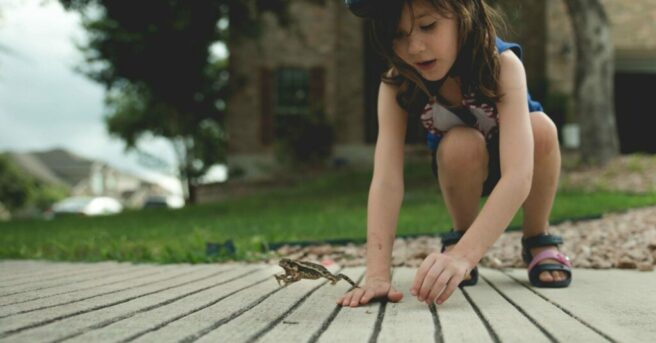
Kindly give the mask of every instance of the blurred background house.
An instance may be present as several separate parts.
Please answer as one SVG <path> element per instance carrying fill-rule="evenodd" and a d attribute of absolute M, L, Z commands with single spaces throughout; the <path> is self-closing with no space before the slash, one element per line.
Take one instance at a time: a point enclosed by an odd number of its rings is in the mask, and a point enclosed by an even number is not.
<path fill-rule="evenodd" d="M 254 178 L 264 176 L 276 165 L 275 142 L 282 138 L 279 128 L 296 117 L 323 115 L 334 127 L 334 140 L 333 153 L 335 157 L 345 156 L 366 159 L 370 158 L 370 147 L 364 144 L 371 141 L 365 114 L 367 88 L 364 83 L 365 76 L 362 22 L 353 16 L 340 1 L 328 1 L 322 2 L 297 0 L 290 2 L 290 17 L 294 19 L 288 28 L 281 28 L 275 15 L 268 13 L 263 14 L 263 28 L 259 37 L 228 42 L 230 73 L 239 86 L 228 100 L 226 123 L 226 128 L 230 135 L 228 169 L 244 170 L 244 176 Z"/>
<path fill-rule="evenodd" d="M 228 167 L 232 170 L 240 170 L 246 178 L 263 177 L 276 166 L 276 141 L 282 137 L 278 128 L 294 117 L 324 115 L 334 129 L 334 139 L 332 143 L 332 163 L 371 164 L 376 136 L 376 100 L 380 74 L 385 68 L 385 64 L 372 49 L 364 23 L 350 13 L 340 1 L 291 0 L 290 13 L 294 21 L 289 27 L 282 27 L 274 15 L 264 14 L 264 27 L 258 39 L 242 39 L 228 43 L 231 74 L 239 85 L 228 100 L 226 126 L 230 136 Z M 541 102 L 559 128 L 567 123 L 576 124 L 577 116 L 573 109 L 572 95 L 574 78 L 575 44 L 569 17 L 562 1 L 527 0 L 492 1 L 500 6 L 506 15 L 510 30 L 502 35 L 504 39 L 518 42 L 523 46 L 525 67 L 532 96 Z M 603 4 L 611 22 L 615 49 L 615 79 L 616 113 L 622 153 L 641 152 L 656 152 L 656 141 L 651 140 L 642 116 L 653 113 L 648 104 L 650 97 L 647 93 L 656 81 L 656 2 L 649 0 L 624 1 L 604 0 Z M 407 139 L 410 147 L 424 144 L 423 131 L 418 120 L 409 124 Z"/>
<path fill-rule="evenodd" d="M 22 150 L 11 144 L 20 141 L 39 142 L 46 150 L 55 146 L 85 147 L 92 151 L 95 145 L 86 143 L 110 132 L 128 145 L 141 136 L 161 139 L 161 144 L 146 150 L 154 162 L 141 165 L 181 183 L 187 202 L 219 200 L 279 181 L 274 170 L 300 174 L 308 169 L 295 168 L 294 160 L 319 166 L 371 165 L 377 132 L 377 96 L 381 73 L 386 69 L 385 63 L 374 51 L 364 22 L 349 12 L 341 1 L 305 0 L 229 2 L 211 2 L 136 3 L 131 5 L 102 0 L 98 5 L 113 8 L 112 16 L 85 19 L 90 36 L 86 52 L 100 55 L 99 64 L 87 65 L 80 60 L 78 66 L 90 67 L 86 76 L 101 86 L 109 79 L 116 89 L 96 89 L 96 107 L 87 109 L 76 103 L 70 113 L 89 121 L 85 126 L 61 125 L 60 130 L 79 136 L 65 145 L 56 141 L 68 135 L 52 135 L 52 142 L 23 138 L 36 132 L 49 132 L 42 108 L 31 109 L 21 103 L 49 103 L 45 101 L 23 101 L 11 109 L 7 104 L 21 96 L 6 94 L 3 138 L 8 149 Z M 531 95 L 542 103 L 562 133 L 566 124 L 575 125 L 583 117 L 588 125 L 594 117 L 575 114 L 573 97 L 576 44 L 564 1 L 526 0 L 487 0 L 506 13 L 509 30 L 499 32 L 504 39 L 521 43 L 524 49 L 524 60 Z M 624 2 L 601 0 L 611 21 L 615 53 L 615 113 L 623 153 L 656 151 L 656 142 L 650 139 L 642 114 L 650 114 L 647 94 L 656 78 L 656 2 L 648 0 Z M 38 37 L 62 25 L 54 21 L 42 27 L 55 12 L 41 11 L 40 7 L 68 8 L 72 27 L 83 31 L 79 15 L 90 2 L 65 0 L 43 3 L 16 1 L 13 6 L 0 6 L 7 42 L 0 42 L 3 61 L 3 85 L 16 92 L 24 80 L 44 85 L 64 83 L 57 73 L 51 82 L 34 81 L 46 73 L 31 74 L 37 61 L 45 67 L 63 66 L 71 70 L 81 51 L 61 55 L 57 63 L 52 54 L 56 49 L 40 43 L 19 48 L 20 42 L 40 42 Z M 129 208 L 145 204 L 148 196 L 166 192 L 153 182 L 112 167 L 106 163 L 87 160 L 58 149 L 39 153 L 12 154 L 12 161 L 44 184 L 56 185 L 71 195 L 105 195 L 120 198 Z M 406 149 L 423 159 L 428 153 L 419 119 L 409 121 Z M 57 106 L 80 92 L 70 87 L 56 87 L 68 91 L 55 97 Z M 103 32 L 106 22 L 120 22 L 119 31 Z M 194 54 L 180 47 L 171 54 L 171 46 L 185 47 L 195 42 Z M 151 11 L 149 17 L 134 15 L 136 7 Z M 45 17 L 25 26 L 23 22 L 39 13 Z M 52 94 L 52 88 L 34 89 L 34 95 Z M 156 198 L 151 205 L 168 203 L 167 199 Z M 30 37 L 21 26 L 36 28 Z M 230 182 L 226 182 L 224 163 L 228 164 Z M 13 210 L 16 205 L 4 200 L 4 207 Z M 107 113 L 101 113 L 103 91 Z M 70 41 L 62 41 L 62 47 L 74 48 Z M 134 75 L 146 71 L 146 81 Z M 139 120 L 121 121 L 121 115 Z M 138 128 L 123 124 L 146 123 Z M 116 48 L 122 53 L 103 54 Z M 577 149 L 571 141 L 563 147 Z M 93 50 L 105 44 L 113 48 Z M 23 17 L 15 17 L 24 6 Z M 108 156 L 106 150 L 94 156 Z M 168 148 L 172 158 L 164 158 Z M 31 117 L 24 122 L 13 119 Z"/>
<path fill-rule="evenodd" d="M 609 0 L 601 0 L 611 23 L 611 29 L 615 53 L 615 68 L 614 93 L 617 128 L 619 136 L 621 153 L 625 154 L 637 152 L 656 153 L 656 141 L 652 139 L 650 120 L 645 118 L 656 114 L 651 103 L 652 91 L 656 82 L 656 0 L 636 0 L 628 2 Z M 548 91 L 552 94 L 560 94 L 571 95 L 574 87 L 575 61 L 576 49 L 571 26 L 564 3 L 560 1 L 542 1 L 546 8 L 546 25 L 547 39 L 544 45 L 546 60 L 545 69 L 549 87 Z M 572 120 L 576 120 L 576 115 L 572 114 Z"/>
<path fill-rule="evenodd" d="M 104 162 L 86 159 L 62 149 L 54 149 L 41 152 L 17 153 L 12 152 L 6 153 L 10 160 L 25 173 L 40 181 L 41 183 L 60 187 L 66 190 L 68 196 L 104 196 L 118 199 L 125 207 L 137 208 L 143 206 L 147 198 L 158 195 L 166 195 L 170 192 L 159 185 L 114 168 Z"/>

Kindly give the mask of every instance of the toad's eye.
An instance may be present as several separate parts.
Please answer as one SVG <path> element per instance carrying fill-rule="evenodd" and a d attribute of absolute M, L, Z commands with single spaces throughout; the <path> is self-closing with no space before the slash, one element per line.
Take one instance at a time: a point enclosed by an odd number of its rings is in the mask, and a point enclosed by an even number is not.
<path fill-rule="evenodd" d="M 426 25 L 420 26 L 420 29 L 424 31 L 429 31 L 433 29 L 435 27 L 436 23 L 437 22 L 433 22 L 433 23 Z"/>

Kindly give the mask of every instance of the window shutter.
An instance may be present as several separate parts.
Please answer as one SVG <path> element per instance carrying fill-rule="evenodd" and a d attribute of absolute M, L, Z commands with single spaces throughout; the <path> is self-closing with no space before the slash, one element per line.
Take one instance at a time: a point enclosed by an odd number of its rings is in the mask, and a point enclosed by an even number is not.
<path fill-rule="evenodd" d="M 259 73 L 260 95 L 260 139 L 262 144 L 266 146 L 273 143 L 274 130 L 273 125 L 273 111 L 274 107 L 273 98 L 273 74 L 271 69 L 267 67 L 261 67 Z"/>
<path fill-rule="evenodd" d="M 319 113 L 324 114 L 325 108 L 324 98 L 325 90 L 325 68 L 321 67 L 314 67 L 310 69 L 309 82 L 309 95 L 310 109 L 311 115 L 316 115 Z"/>

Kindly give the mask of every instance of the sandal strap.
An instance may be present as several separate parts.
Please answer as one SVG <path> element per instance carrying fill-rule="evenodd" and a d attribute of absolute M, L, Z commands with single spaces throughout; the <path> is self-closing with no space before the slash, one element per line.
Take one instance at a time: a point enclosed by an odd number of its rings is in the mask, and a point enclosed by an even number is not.
<path fill-rule="evenodd" d="M 531 270 L 542 261 L 548 259 L 552 259 L 556 260 L 565 266 L 571 268 L 571 262 L 568 257 L 559 251 L 549 250 L 545 250 L 536 255 L 529 264 L 528 268 L 529 272 Z"/>
<path fill-rule="evenodd" d="M 526 238 L 522 238 L 521 242 L 522 244 L 522 259 L 528 266 L 533 258 L 530 249 L 536 247 L 553 246 L 557 246 L 563 243 L 562 237 L 556 235 L 546 234 L 542 234 Z"/>
<path fill-rule="evenodd" d="M 546 288 L 560 288 L 569 286 L 572 280 L 572 273 L 571 268 L 564 265 L 558 264 L 552 263 L 554 264 L 539 264 L 534 268 L 529 271 L 529 280 L 532 285 L 537 287 Z M 539 277 L 541 273 L 546 272 L 551 272 L 554 271 L 558 271 L 563 272 L 566 276 L 564 280 L 558 281 L 541 281 Z"/>
<path fill-rule="evenodd" d="M 522 244 L 525 249 L 529 249 L 537 247 L 552 246 L 557 246 L 563 243 L 563 241 L 561 237 L 557 235 L 545 234 L 535 236 L 522 239 Z"/>
<path fill-rule="evenodd" d="M 455 244 L 461 239 L 465 232 L 455 231 L 452 229 L 451 231 L 444 233 L 440 235 L 441 239 L 442 246 L 444 247 L 449 246 Z"/>

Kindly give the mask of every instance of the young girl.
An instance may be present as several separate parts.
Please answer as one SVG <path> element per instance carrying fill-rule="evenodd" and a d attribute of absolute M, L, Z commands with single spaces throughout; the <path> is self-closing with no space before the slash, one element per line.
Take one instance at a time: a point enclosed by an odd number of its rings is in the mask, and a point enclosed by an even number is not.
<path fill-rule="evenodd" d="M 524 260 L 528 265 L 530 283 L 538 287 L 567 287 L 571 279 L 570 261 L 556 247 L 563 241 L 558 237 L 547 234 L 549 214 L 555 197 L 560 169 L 560 153 L 555 125 L 542 111 L 540 104 L 531 100 L 528 94 L 520 46 L 498 39 L 492 21 L 494 11 L 481 0 L 346 0 L 354 14 L 371 18 L 374 40 L 391 67 L 383 76 L 379 91 L 378 106 L 379 133 L 375 151 L 374 170 L 368 199 L 367 266 L 364 285 L 345 294 L 336 302 L 344 306 L 359 306 L 376 297 L 398 302 L 404 295 L 391 286 L 390 262 L 397 221 L 403 196 L 403 154 L 406 128 L 409 120 L 421 120 L 428 132 L 429 145 L 432 149 L 434 170 L 453 224 L 453 230 L 443 238 L 442 252 L 428 255 L 418 269 L 409 292 L 421 302 L 442 304 L 457 287 L 475 284 L 478 276 L 476 265 L 509 224 L 521 206 L 524 214 L 522 247 Z M 488 195 L 488 200 L 478 214 L 479 198 Z"/>

